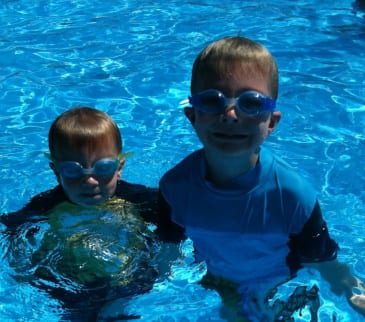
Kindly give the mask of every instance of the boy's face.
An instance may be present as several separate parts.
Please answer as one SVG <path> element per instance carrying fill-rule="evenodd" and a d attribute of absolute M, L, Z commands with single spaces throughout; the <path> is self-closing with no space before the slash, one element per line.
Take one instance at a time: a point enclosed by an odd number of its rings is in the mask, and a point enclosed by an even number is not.
<path fill-rule="evenodd" d="M 280 119 L 280 112 L 266 112 L 258 116 L 249 116 L 237 111 L 236 106 L 228 106 L 223 114 L 212 114 L 196 110 L 192 108 L 186 108 L 185 113 L 195 130 L 205 149 L 220 154 L 237 155 L 255 153 L 261 144 L 272 131 Z M 211 89 L 219 90 L 228 98 L 232 98 L 237 97 L 245 91 L 253 90 L 270 97 L 270 92 L 268 86 L 268 82 L 259 76 L 247 78 L 247 73 L 246 75 L 237 68 L 223 79 L 200 80 L 196 89 L 196 93 Z"/>
<path fill-rule="evenodd" d="M 121 170 L 124 163 L 124 158 L 120 163 L 115 172 L 107 176 L 100 176 L 96 174 L 87 174 L 75 179 L 64 176 L 57 171 L 57 166 L 54 166 L 53 169 L 66 194 L 70 200 L 76 204 L 84 206 L 94 206 L 102 203 L 114 195 L 116 188 L 118 179 L 121 177 Z M 83 150 L 74 151 L 70 150 L 63 150 L 61 156 L 57 161 L 59 162 L 68 161 L 74 161 L 79 163 L 83 168 L 88 169 L 92 168 L 98 160 L 108 158 L 117 159 L 118 155 L 118 152 L 112 144 L 107 144 L 104 146 L 100 146 L 93 151 Z"/>

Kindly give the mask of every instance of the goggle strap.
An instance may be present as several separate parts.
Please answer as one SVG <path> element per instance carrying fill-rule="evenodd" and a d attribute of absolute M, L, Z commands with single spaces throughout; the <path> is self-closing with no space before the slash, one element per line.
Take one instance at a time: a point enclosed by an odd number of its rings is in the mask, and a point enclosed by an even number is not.
<path fill-rule="evenodd" d="M 44 156 L 50 161 L 53 162 L 55 161 L 51 154 L 48 152 L 43 152 Z"/>
<path fill-rule="evenodd" d="M 134 154 L 134 152 L 130 151 L 122 153 L 120 153 L 118 155 L 118 159 L 121 160 L 124 158 L 128 158 L 133 156 Z"/>
<path fill-rule="evenodd" d="M 190 106 L 191 103 L 192 105 L 191 101 L 191 97 L 188 98 L 183 100 L 179 102 L 179 106 L 182 107 L 186 107 Z"/>

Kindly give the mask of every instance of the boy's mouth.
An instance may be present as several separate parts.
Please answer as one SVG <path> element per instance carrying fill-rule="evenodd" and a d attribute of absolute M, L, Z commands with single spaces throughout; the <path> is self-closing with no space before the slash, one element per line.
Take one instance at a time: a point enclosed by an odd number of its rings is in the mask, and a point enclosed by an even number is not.
<path fill-rule="evenodd" d="M 94 198 L 100 195 L 100 193 L 82 193 L 81 196 L 85 198 Z"/>
<path fill-rule="evenodd" d="M 247 138 L 249 136 L 246 134 L 241 134 L 227 133 L 215 132 L 217 133 L 213 133 L 214 137 L 218 138 L 218 139 L 235 140 L 243 140 Z"/>

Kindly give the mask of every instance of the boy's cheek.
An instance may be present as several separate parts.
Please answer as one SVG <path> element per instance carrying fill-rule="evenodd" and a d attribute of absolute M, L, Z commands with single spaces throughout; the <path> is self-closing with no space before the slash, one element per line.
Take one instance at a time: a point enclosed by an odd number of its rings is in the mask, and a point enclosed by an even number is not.
<path fill-rule="evenodd" d="M 117 183 L 120 178 L 121 172 L 122 171 L 118 171 L 116 175 L 106 184 L 106 187 L 109 193 L 108 192 L 109 196 L 110 196 L 114 195 L 115 192 L 117 187 Z"/>
<path fill-rule="evenodd" d="M 184 113 L 186 117 L 192 125 L 193 123 L 194 125 L 195 119 L 195 112 L 193 108 L 191 107 L 187 107 L 185 108 L 184 109 Z"/>
<path fill-rule="evenodd" d="M 195 125 L 204 124 L 202 125 L 214 123 L 218 121 L 220 117 L 219 115 L 213 114 L 204 113 L 200 112 L 196 112 L 195 115 Z"/>

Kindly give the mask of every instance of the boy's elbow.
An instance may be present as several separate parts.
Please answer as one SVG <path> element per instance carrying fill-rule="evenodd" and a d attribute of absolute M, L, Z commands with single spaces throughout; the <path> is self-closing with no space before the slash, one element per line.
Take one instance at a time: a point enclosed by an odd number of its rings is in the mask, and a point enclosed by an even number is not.
<path fill-rule="evenodd" d="M 173 224 L 169 227 L 158 227 L 156 231 L 156 233 L 160 240 L 164 242 L 172 243 L 176 244 L 186 239 L 185 231 L 186 230 L 181 227 L 177 225 L 172 223 Z"/>
<path fill-rule="evenodd" d="M 171 206 L 167 202 L 163 196 L 161 192 L 159 192 L 158 204 L 157 223 L 157 227 L 156 232 L 160 239 L 166 242 L 178 243 L 186 239 L 185 230 L 183 227 L 175 223 L 171 218 L 172 212 Z"/>

